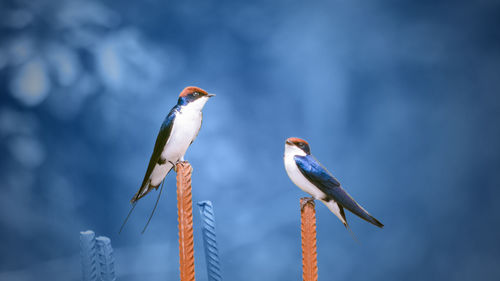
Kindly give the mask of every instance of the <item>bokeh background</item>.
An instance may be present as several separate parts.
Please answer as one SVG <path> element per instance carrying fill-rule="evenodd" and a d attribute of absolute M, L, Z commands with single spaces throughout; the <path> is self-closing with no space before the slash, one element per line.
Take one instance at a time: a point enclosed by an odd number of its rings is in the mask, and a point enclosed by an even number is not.
<path fill-rule="evenodd" d="M 292 136 L 308 139 L 314 155 L 335 174 L 354 198 L 387 226 L 380 230 L 348 213 L 348 220 L 360 243 L 356 243 L 333 214 L 317 203 L 319 276 L 321 280 L 496 280 L 500 278 L 499 146 L 500 142 L 500 3 L 496 1 L 237 1 L 231 0 L 183 1 L 9 0 L 0 3 L 0 281 L 47 280 L 80 280 L 79 231 L 89 229 L 111 238 L 115 249 L 118 280 L 178 280 L 177 224 L 174 173 L 168 176 L 158 210 L 144 236 L 140 233 L 154 204 L 156 192 L 141 200 L 122 234 L 117 233 L 130 206 L 129 200 L 141 183 L 160 124 L 185 86 L 194 84 L 218 95 L 205 106 L 203 128 L 186 156 L 193 166 L 193 201 L 213 200 L 225 280 L 301 280 L 299 198 L 305 195 L 287 178 L 282 161 L 285 138 Z M 206 281 L 199 217 L 195 207 L 196 279 Z"/>

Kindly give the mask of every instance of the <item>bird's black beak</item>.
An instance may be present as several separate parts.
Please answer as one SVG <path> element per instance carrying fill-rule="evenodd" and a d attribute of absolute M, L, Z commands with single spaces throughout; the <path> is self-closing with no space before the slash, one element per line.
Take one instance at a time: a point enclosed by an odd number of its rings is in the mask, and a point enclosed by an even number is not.
<path fill-rule="evenodd" d="M 207 94 L 207 95 L 209 98 L 212 97 L 217 96 L 214 94 Z"/>

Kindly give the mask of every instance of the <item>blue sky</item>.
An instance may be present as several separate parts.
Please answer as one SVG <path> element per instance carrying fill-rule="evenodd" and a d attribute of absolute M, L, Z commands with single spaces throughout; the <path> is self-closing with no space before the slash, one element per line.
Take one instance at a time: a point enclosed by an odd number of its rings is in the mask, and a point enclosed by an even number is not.
<path fill-rule="evenodd" d="M 299 198 L 305 196 L 285 175 L 282 158 L 285 139 L 292 136 L 308 139 L 313 154 L 338 178 L 350 194 L 387 227 L 381 230 L 348 213 L 347 218 L 360 243 L 356 243 L 338 220 L 326 207 L 317 203 L 319 276 L 321 280 L 420 280 L 424 279 L 497 280 L 500 256 L 498 199 L 499 145 L 500 38 L 498 34 L 500 6 L 494 1 L 317 1 L 309 3 L 298 1 L 106 1 L 48 0 L 32 2 L 13 0 L 0 3 L 0 191 L 0 221 L 2 244 L 0 252 L 0 280 L 80 280 L 78 232 L 88 229 L 110 237 L 116 252 L 118 280 L 164 280 L 178 277 L 176 198 L 174 173 L 168 176 L 158 210 L 145 235 L 139 234 L 156 200 L 155 192 L 140 201 L 123 234 L 117 232 L 143 177 L 160 124 L 185 86 L 194 85 L 218 95 L 205 106 L 203 128 L 185 157 L 193 164 L 193 201 L 210 200 L 214 202 L 223 274 L 226 280 L 291 280 L 301 278 Z M 195 211 L 195 244 L 197 280 L 206 280 L 199 217 Z"/>

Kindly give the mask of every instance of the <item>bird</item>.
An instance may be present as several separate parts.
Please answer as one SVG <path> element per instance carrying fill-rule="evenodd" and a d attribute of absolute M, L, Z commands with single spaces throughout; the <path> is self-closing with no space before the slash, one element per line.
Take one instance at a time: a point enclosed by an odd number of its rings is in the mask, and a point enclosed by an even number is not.
<path fill-rule="evenodd" d="M 160 128 L 149 163 L 147 167 L 145 175 L 139 189 L 131 199 L 132 207 L 120 230 L 120 233 L 127 221 L 137 202 L 139 200 L 148 194 L 152 189 L 158 189 L 159 185 L 163 182 L 166 176 L 175 166 L 179 162 L 184 161 L 184 157 L 188 148 L 196 138 L 201 128 L 203 116 L 202 110 L 209 99 L 216 94 L 210 94 L 198 87 L 190 86 L 183 89 L 179 96 L 177 103 L 170 111 L 164 120 Z M 156 208 L 163 186 L 162 185 L 153 211 L 143 231 L 144 232 Z"/>
<path fill-rule="evenodd" d="M 286 140 L 284 154 L 284 165 L 287 173 L 292 182 L 305 192 L 312 196 L 311 200 L 318 200 L 325 204 L 330 211 L 335 214 L 347 229 L 350 229 L 345 214 L 344 209 L 348 210 L 364 220 L 378 227 L 383 228 L 383 224 L 371 215 L 350 196 L 343 188 L 337 179 L 311 154 L 310 147 L 307 141 L 299 138 L 291 137 Z"/>

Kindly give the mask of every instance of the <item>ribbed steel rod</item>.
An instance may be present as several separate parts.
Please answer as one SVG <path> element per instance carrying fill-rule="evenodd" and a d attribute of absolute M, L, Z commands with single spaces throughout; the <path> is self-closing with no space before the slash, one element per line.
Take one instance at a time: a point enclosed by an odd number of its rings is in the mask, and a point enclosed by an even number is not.
<path fill-rule="evenodd" d="M 210 201 L 201 201 L 197 203 L 200 213 L 203 224 L 202 228 L 204 247 L 207 267 L 208 281 L 222 281 L 222 277 L 221 273 L 220 262 L 217 245 L 216 238 L 216 234 L 215 217 L 212 202 Z"/>
<path fill-rule="evenodd" d="M 316 225 L 315 204 L 313 198 L 300 198 L 301 214 L 301 228 L 302 250 L 303 281 L 317 281 L 318 277 L 316 235 Z"/>
<path fill-rule="evenodd" d="M 111 244 L 111 241 L 108 237 L 100 236 L 95 239 L 97 247 L 97 255 L 99 263 L 100 271 L 101 281 L 116 281 L 115 268 L 115 261 L 113 251 Z"/>
<path fill-rule="evenodd" d="M 90 230 L 80 232 L 80 240 L 82 275 L 82 281 L 97 281 L 100 279 L 99 274 L 99 265 L 97 261 L 97 249 L 95 237 L 95 233 Z"/>
<path fill-rule="evenodd" d="M 193 227 L 191 182 L 192 166 L 186 161 L 178 163 L 176 166 L 177 176 L 177 198 L 179 238 L 180 275 L 180 281 L 195 281 L 194 252 Z"/>

